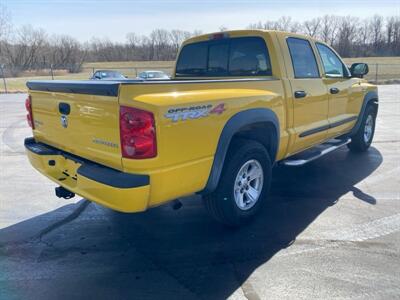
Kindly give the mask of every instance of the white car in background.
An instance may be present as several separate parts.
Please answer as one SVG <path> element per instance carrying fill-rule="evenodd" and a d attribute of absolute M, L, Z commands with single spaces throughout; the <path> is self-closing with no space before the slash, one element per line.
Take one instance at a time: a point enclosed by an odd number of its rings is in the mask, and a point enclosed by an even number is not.
<path fill-rule="evenodd" d="M 139 79 L 148 80 L 167 80 L 171 78 L 163 71 L 151 70 L 147 70 L 149 71 L 146 71 L 139 73 L 138 77 Z"/>

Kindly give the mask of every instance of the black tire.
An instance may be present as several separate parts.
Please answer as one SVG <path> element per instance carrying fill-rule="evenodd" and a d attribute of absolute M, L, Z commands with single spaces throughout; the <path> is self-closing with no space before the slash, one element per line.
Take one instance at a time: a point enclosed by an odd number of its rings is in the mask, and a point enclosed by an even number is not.
<path fill-rule="evenodd" d="M 243 139 L 235 139 L 232 143 L 228 152 L 224 165 L 218 186 L 214 192 L 208 195 L 204 196 L 204 201 L 205 207 L 209 214 L 218 221 L 229 226 L 238 226 L 252 219 L 261 209 L 267 201 L 267 194 L 270 189 L 272 165 L 268 152 L 263 145 L 255 141 Z M 250 208 L 242 209 L 236 203 L 234 190 L 236 178 L 244 165 L 249 162 L 255 164 L 260 164 L 263 177 L 263 184 L 259 186 L 260 192 L 258 198 Z M 254 181 L 250 181 L 246 186 L 250 185 L 254 184 Z M 247 171 L 251 170 L 251 167 Z"/>
<path fill-rule="evenodd" d="M 371 144 L 374 136 L 376 119 L 376 110 L 372 105 L 368 105 L 366 109 L 362 120 L 361 125 L 355 135 L 351 137 L 351 142 L 347 145 L 350 151 L 358 153 L 367 151 Z M 365 135 L 365 131 L 367 126 L 369 126 L 367 120 L 372 120 L 372 129 L 371 133 L 368 139 Z"/>

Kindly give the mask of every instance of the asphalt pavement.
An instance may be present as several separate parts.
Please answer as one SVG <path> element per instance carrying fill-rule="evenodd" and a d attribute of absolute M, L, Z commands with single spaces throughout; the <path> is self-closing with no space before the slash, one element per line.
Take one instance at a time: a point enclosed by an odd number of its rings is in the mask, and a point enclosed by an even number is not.
<path fill-rule="evenodd" d="M 303 167 L 294 168 L 278 166 L 274 169 L 271 196 L 272 202 L 253 223 L 237 230 L 229 229 L 215 222 L 206 213 L 198 196 L 183 199 L 183 208 L 176 210 L 166 205 L 138 214 L 117 213 L 78 197 L 70 200 L 60 200 L 54 194 L 55 185 L 34 170 L 24 154 L 23 139 L 32 134 L 25 121 L 24 94 L 0 95 L 0 299 L 249 299 L 400 299 L 400 85 L 379 86 L 380 104 L 375 140 L 369 151 L 363 154 L 352 154 L 345 147 Z"/>

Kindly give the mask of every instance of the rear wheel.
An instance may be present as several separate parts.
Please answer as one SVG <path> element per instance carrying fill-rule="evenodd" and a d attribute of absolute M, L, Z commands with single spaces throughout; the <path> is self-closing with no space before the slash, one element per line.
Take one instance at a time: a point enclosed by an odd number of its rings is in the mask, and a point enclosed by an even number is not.
<path fill-rule="evenodd" d="M 367 150 L 370 146 L 372 142 L 374 135 L 375 130 L 376 112 L 375 108 L 370 104 L 366 109 L 365 113 L 364 113 L 360 128 L 358 130 L 355 135 L 351 137 L 351 141 L 348 145 L 348 148 L 353 152 L 363 152 Z"/>
<path fill-rule="evenodd" d="M 258 213 L 263 205 L 267 201 L 266 197 L 270 186 L 271 174 L 271 162 L 267 150 L 259 143 L 255 141 L 242 139 L 236 139 L 231 145 L 221 176 L 217 189 L 212 193 L 204 197 L 204 203 L 207 210 L 214 218 L 220 222 L 230 226 L 238 226 L 250 220 L 254 215 Z"/>

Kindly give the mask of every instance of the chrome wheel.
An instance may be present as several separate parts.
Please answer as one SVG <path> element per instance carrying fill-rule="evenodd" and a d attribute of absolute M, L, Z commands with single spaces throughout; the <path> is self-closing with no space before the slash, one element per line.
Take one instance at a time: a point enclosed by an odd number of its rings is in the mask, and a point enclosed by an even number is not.
<path fill-rule="evenodd" d="M 235 180 L 234 191 L 234 196 L 236 204 L 240 210 L 248 210 L 256 204 L 259 199 L 263 186 L 264 179 L 263 170 L 261 165 L 258 161 L 253 159 L 254 160 L 250 160 L 243 164 L 238 173 Z"/>
<path fill-rule="evenodd" d="M 364 142 L 368 144 L 372 136 L 373 130 L 374 120 L 372 115 L 368 115 L 365 125 L 364 130 Z"/>

